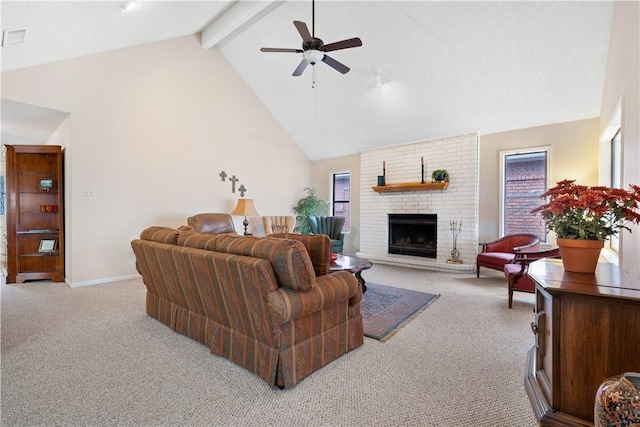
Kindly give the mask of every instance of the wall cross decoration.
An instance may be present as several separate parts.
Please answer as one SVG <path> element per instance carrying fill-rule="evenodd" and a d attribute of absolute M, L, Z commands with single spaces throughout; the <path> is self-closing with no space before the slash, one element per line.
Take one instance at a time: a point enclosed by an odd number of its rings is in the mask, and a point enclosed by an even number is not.
<path fill-rule="evenodd" d="M 234 175 L 227 179 L 228 175 L 224 170 L 219 173 L 222 182 L 228 181 L 232 182 L 231 183 L 232 194 L 236 192 L 236 184 L 238 183 L 239 179 Z M 245 197 L 245 192 L 247 192 L 247 188 L 243 185 L 245 184 L 239 184 L 241 185 L 237 188 L 240 193 L 241 197 Z"/>
<path fill-rule="evenodd" d="M 228 180 L 232 182 L 232 193 L 235 193 L 236 185 L 237 181 L 239 181 L 239 179 L 234 175 Z"/>

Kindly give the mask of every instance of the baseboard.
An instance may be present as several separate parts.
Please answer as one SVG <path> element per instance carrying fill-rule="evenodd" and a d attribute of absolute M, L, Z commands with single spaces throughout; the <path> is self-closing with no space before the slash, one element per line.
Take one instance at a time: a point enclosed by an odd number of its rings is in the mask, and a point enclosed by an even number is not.
<path fill-rule="evenodd" d="M 65 282 L 69 287 L 73 288 L 87 286 L 98 285 L 116 282 L 122 281 L 133 280 L 141 278 L 140 274 L 135 274 L 131 275 L 99 279 L 87 281 L 75 282 L 70 282 L 69 280 L 65 280 Z"/>
<path fill-rule="evenodd" d="M 475 272 L 476 267 L 475 263 L 471 264 L 455 264 L 428 258 L 413 256 L 386 254 L 377 254 L 362 252 L 357 252 L 355 256 L 368 259 L 374 263 L 393 265 L 429 270 L 456 273 L 464 273 Z"/>

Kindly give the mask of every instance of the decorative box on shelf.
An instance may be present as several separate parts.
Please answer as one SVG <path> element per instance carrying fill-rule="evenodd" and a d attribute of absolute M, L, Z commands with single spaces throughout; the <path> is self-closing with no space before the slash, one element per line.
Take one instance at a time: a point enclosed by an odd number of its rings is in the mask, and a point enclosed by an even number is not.
<path fill-rule="evenodd" d="M 383 186 L 373 186 L 372 189 L 377 193 L 386 192 L 418 191 L 443 190 L 447 188 L 449 183 L 448 181 L 442 181 L 440 182 L 427 182 L 423 183 L 419 182 L 399 183 L 395 184 L 387 184 Z"/>

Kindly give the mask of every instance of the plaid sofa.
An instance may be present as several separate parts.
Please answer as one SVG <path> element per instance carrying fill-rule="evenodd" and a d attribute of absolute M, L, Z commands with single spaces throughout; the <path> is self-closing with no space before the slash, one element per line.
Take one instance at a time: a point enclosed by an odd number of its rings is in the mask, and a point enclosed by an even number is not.
<path fill-rule="evenodd" d="M 164 323 L 174 330 L 208 346 L 212 353 L 224 357 L 258 375 L 272 387 L 290 388 L 316 370 L 363 344 L 362 318 L 360 313 L 361 289 L 355 278 L 348 272 L 329 273 L 331 244 L 327 236 L 286 235 L 262 238 L 204 234 L 161 227 L 150 227 L 142 232 L 139 239 L 132 241 L 138 269 L 147 288 L 146 309 L 148 315 Z"/>

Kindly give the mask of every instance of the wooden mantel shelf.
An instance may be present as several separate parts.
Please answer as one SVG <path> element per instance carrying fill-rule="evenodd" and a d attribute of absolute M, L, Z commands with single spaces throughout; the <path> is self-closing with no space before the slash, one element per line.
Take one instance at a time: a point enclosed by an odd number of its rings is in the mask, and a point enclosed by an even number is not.
<path fill-rule="evenodd" d="M 417 191 L 442 190 L 447 188 L 449 183 L 447 180 L 442 182 L 427 182 L 423 183 L 419 182 L 402 183 L 394 184 L 387 184 L 383 186 L 373 186 L 372 189 L 377 193 L 386 192 Z"/>

